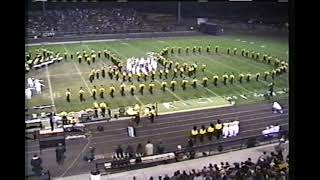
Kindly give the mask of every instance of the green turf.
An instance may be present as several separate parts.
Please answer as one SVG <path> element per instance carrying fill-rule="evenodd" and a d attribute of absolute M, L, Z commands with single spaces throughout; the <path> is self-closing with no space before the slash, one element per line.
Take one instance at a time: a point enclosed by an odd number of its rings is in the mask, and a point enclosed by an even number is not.
<path fill-rule="evenodd" d="M 241 57 L 241 49 L 245 49 L 263 54 L 265 53 L 283 60 L 288 61 L 288 43 L 286 39 L 280 38 L 269 38 L 254 36 L 209 36 L 183 37 L 160 39 L 128 40 L 123 40 L 111 42 L 83 43 L 79 44 L 49 45 L 44 48 L 55 51 L 73 53 L 84 50 L 88 51 L 92 49 L 96 51 L 101 50 L 108 49 L 114 53 L 124 61 L 129 57 L 146 57 L 146 53 L 151 51 L 158 52 L 165 47 L 182 47 L 182 53 L 178 55 L 177 51 L 171 55 L 170 52 L 168 58 L 181 64 L 185 62 L 191 64 L 198 61 L 199 69 L 196 77 L 200 83 L 205 75 L 209 77 L 209 86 L 205 88 L 199 85 L 197 89 L 193 89 L 190 84 L 185 92 L 180 88 L 181 78 L 177 78 L 178 86 L 174 92 L 169 91 L 161 92 L 159 82 L 164 81 L 157 78 L 155 93 L 152 95 L 145 91 L 143 97 L 138 91 L 134 97 L 127 92 L 126 98 L 120 96 L 118 92 L 120 81 L 110 80 L 109 78 L 96 80 L 91 84 L 88 79 L 91 68 L 97 68 L 105 64 L 107 65 L 112 64 L 110 60 L 105 58 L 98 58 L 94 64 L 88 65 L 83 61 L 80 65 L 76 58 L 73 60 L 64 60 L 60 63 L 49 66 L 48 71 L 49 71 L 54 101 L 58 112 L 63 110 L 70 111 L 76 111 L 92 107 L 94 101 L 89 95 L 89 89 L 92 89 L 93 85 L 99 86 L 103 84 L 108 92 L 110 84 L 114 84 L 116 88 L 116 93 L 114 99 L 106 94 L 104 101 L 98 98 L 97 102 L 106 101 L 112 109 L 124 106 L 132 105 L 139 102 L 146 104 L 157 102 L 168 102 L 191 99 L 216 96 L 222 97 L 235 95 L 239 97 L 239 103 L 248 101 L 262 100 L 262 97 L 253 97 L 253 93 L 264 93 L 268 88 L 267 84 L 271 82 L 271 78 L 264 82 L 261 77 L 258 83 L 253 78 L 251 82 L 246 82 L 223 85 L 221 80 L 216 88 L 212 82 L 212 77 L 215 73 L 221 76 L 225 71 L 230 75 L 233 71 L 237 76 L 240 72 L 246 74 L 249 72 L 254 75 L 257 72 L 271 71 L 275 67 L 247 58 Z M 28 102 L 28 106 L 51 104 L 50 93 L 48 83 L 48 78 L 46 68 L 29 72 L 26 77 L 42 78 L 46 87 L 41 95 L 34 96 L 32 100 Z M 285 74 L 274 79 L 276 91 L 284 88 L 288 88 L 288 75 Z M 81 85 L 86 92 L 86 103 L 79 103 L 78 91 Z M 183 50 L 188 46 L 191 48 L 194 46 L 203 46 L 202 52 L 193 54 L 190 48 L 188 55 Z M 65 102 L 65 92 L 66 88 L 70 88 L 72 93 L 70 103 Z M 234 48 L 238 48 L 237 55 L 226 55 L 227 48 Z M 206 64 L 207 68 L 205 74 L 200 71 L 201 64 Z M 211 53 L 205 53 L 205 47 L 210 44 L 211 48 Z M 28 47 L 34 55 L 34 49 L 45 46 L 34 46 Z M 212 52 L 215 45 L 219 45 L 219 53 Z M 245 94 L 250 98 L 247 100 L 243 99 L 238 95 Z M 140 84 L 134 79 L 134 85 Z M 170 80 L 166 80 L 169 85 Z M 283 94 L 282 96 L 287 96 L 287 94 Z M 173 77 L 170 73 L 169 77 Z"/>

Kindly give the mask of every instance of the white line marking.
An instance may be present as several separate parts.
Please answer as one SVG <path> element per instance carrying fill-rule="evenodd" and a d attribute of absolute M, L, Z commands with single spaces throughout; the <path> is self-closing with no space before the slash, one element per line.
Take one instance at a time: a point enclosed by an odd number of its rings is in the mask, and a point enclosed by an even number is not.
<path fill-rule="evenodd" d="M 217 94 L 208 88 L 206 86 L 205 89 L 216 96 L 221 97 L 221 96 Z M 212 102 L 211 99 L 210 101 Z"/>
<path fill-rule="evenodd" d="M 76 69 L 79 75 L 83 81 L 87 88 L 91 95 L 91 93 L 92 93 L 90 88 L 88 84 L 85 80 L 84 77 L 83 77 L 81 72 L 77 65 L 77 64 L 72 61 L 72 63 Z M 67 51 L 69 54 L 69 50 L 65 47 L 65 44 L 63 44 L 63 46 L 66 52 Z"/>
<path fill-rule="evenodd" d="M 50 76 L 47 64 L 46 67 L 46 71 L 48 83 L 50 94 L 51 102 L 53 106 L 53 110 L 56 112 L 55 102 L 53 96 L 52 88 L 51 83 Z"/>
<path fill-rule="evenodd" d="M 238 71 L 238 70 L 226 64 L 221 63 L 217 61 L 211 59 L 204 56 L 202 57 L 211 61 L 222 65 L 223 66 L 225 66 L 229 68 L 230 69 L 234 69 L 232 70 Z M 237 84 L 233 84 L 236 86 L 244 90 L 244 91 L 251 92 L 251 93 L 253 92 Z M 214 75 L 211 71 L 207 71 L 212 75 Z"/>
<path fill-rule="evenodd" d="M 64 177 L 64 176 L 72 167 L 75 163 L 80 157 L 80 155 L 84 154 L 83 153 L 89 145 L 90 143 L 90 138 L 89 136 L 87 144 L 85 145 L 81 151 L 73 161 L 61 175 L 60 177 Z"/>
<path fill-rule="evenodd" d="M 138 137 L 136 138 L 143 138 L 156 136 L 161 135 L 165 135 L 180 132 L 185 132 L 189 130 L 183 129 L 183 130 L 173 131 L 168 132 L 164 133 L 157 133 L 149 135 Z M 93 143 L 90 145 L 102 144 L 106 142 L 110 143 L 113 142 L 117 142 L 125 140 L 129 140 L 132 138 L 122 138 L 122 139 L 107 141 L 105 141 Z M 245 126 L 242 126 L 241 127 L 241 122 L 247 122 L 256 120 L 260 119 L 264 119 L 272 117 L 278 117 L 276 116 L 266 116 L 268 117 L 257 118 L 253 118 L 242 121 L 240 121 L 240 128 Z M 179 127 L 188 126 L 193 127 L 191 126 L 196 125 L 200 124 L 198 122 L 194 122 L 190 124 L 185 124 L 177 126 L 173 126 L 175 127 Z M 245 131 L 241 131 L 243 132 L 241 133 L 249 131 L 264 130 L 265 128 L 264 126 L 263 128 L 253 129 Z M 244 125 L 247 126 L 249 126 L 257 124 L 261 124 L 270 123 L 268 122 L 259 122 L 259 123 Z M 160 129 L 171 128 L 169 127 L 166 127 L 162 128 L 158 128 L 158 130 Z M 208 122 L 212 122 L 212 120 L 208 120 L 210 121 L 205 121 Z M 283 115 L 287 115 L 288 113 L 286 114 L 280 114 Z M 234 116 L 232 119 L 228 119 L 230 120 L 234 119 Z M 205 123 L 206 122 L 202 122 L 200 123 Z M 286 118 L 288 118 L 287 116 Z M 286 124 L 288 124 L 287 122 Z M 184 136 L 186 136 L 185 134 Z M 154 129 L 153 130 L 154 132 Z"/>
<path fill-rule="evenodd" d="M 74 44 L 98 42 L 108 42 L 124 40 L 131 40 L 156 39 L 171 39 L 182 38 L 186 38 L 183 36 L 173 37 L 169 37 L 165 35 L 163 36 L 158 37 L 154 37 L 148 38 L 149 37 L 135 38 L 126 38 L 110 39 L 92 40 L 74 41 L 53 42 L 49 42 L 31 43 L 25 44 L 25 46 L 34 46 L 47 45 L 66 44 Z M 186 33 L 193 33 L 188 36 L 189 37 L 199 37 L 198 34 L 194 34 L 194 32 L 190 31 L 175 31 L 166 33 L 165 34 L 173 34 L 185 32 Z M 150 33 L 128 33 L 129 35 L 142 34 L 163 34 L 165 33 L 163 32 L 152 32 Z M 105 36 L 106 34 L 97 35 L 97 34 L 94 36 Z"/>
<path fill-rule="evenodd" d="M 176 93 L 173 92 L 168 88 L 165 89 L 176 98 L 180 100 L 181 101 L 185 101 L 183 99 L 179 97 Z M 155 80 L 157 83 L 161 85 L 161 83 L 157 80 Z"/>
<path fill-rule="evenodd" d="M 74 75 L 78 75 L 78 73 L 59 73 L 57 74 L 50 74 L 50 77 L 67 76 Z M 82 74 L 90 74 L 90 72 L 82 72 Z M 43 77 L 46 75 L 39 75 L 39 77 Z"/>
<path fill-rule="evenodd" d="M 141 105 L 145 105 L 144 104 L 135 94 L 134 97 Z"/>
<path fill-rule="evenodd" d="M 231 115 L 235 115 L 235 117 L 244 117 L 248 116 L 257 115 L 269 114 L 271 112 L 254 113 L 263 110 L 267 110 L 271 108 L 269 107 L 263 107 L 261 108 L 251 109 L 247 110 L 237 111 L 219 114 L 212 115 L 208 115 L 201 118 L 209 118 L 213 119 L 213 118 L 217 117 L 221 118 L 222 116 Z M 182 120 L 177 120 L 166 122 L 164 122 L 158 121 L 161 122 L 156 125 L 170 124 L 174 123 L 179 122 L 182 124 L 182 122 L 199 119 L 197 118 L 199 117 L 193 118 L 182 118 L 185 117 L 189 117 L 191 115 L 189 114 L 187 115 L 180 115 L 172 117 L 175 118 L 173 119 L 178 118 Z M 117 129 L 112 129 L 116 131 L 121 131 L 127 129 L 125 128 L 119 128 Z M 201 113 L 196 113 L 190 114 L 193 115 L 203 115 L 203 112 L 199 112 Z M 239 114 L 245 113 L 249 113 L 249 112 L 251 113 L 247 115 L 243 115 L 239 116 Z M 157 119 L 159 120 L 168 118 L 166 117 L 160 118 L 162 117 L 161 116 L 158 118 Z M 98 137 L 93 137 L 90 139 L 95 139 L 101 137 L 106 137 L 104 136 L 100 136 Z M 230 119 L 235 118 L 232 116 L 225 119 Z M 34 147 L 38 147 L 37 145 L 35 146 L 27 146 L 30 148 Z M 285 109 L 283 110 L 287 111 L 290 109 Z M 288 106 L 284 107 L 287 108 L 288 108 Z M 242 122 L 244 121 L 239 121 Z M 107 136 L 109 136 L 108 134 Z"/>
<path fill-rule="evenodd" d="M 84 77 L 83 77 L 81 72 L 77 65 L 77 63 L 76 65 L 73 61 L 73 64 L 77 71 L 79 75 L 83 81 L 91 95 L 91 90 L 88 84 L 85 80 Z"/>

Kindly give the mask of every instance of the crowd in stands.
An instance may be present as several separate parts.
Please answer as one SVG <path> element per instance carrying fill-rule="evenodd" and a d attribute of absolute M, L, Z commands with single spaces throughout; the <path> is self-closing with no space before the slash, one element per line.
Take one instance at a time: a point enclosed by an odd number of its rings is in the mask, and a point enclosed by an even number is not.
<path fill-rule="evenodd" d="M 163 154 L 165 151 L 165 146 L 162 142 L 161 139 L 156 145 L 152 144 L 149 140 L 147 143 L 143 148 L 143 146 L 140 142 L 135 149 L 130 145 L 128 145 L 124 150 L 123 147 L 120 145 L 119 144 L 115 151 L 115 155 L 112 157 L 115 159 L 129 158 L 145 156 L 150 156 L 156 154 Z"/>
<path fill-rule="evenodd" d="M 211 164 L 211 163 L 207 166 L 205 166 L 201 169 L 194 169 L 188 172 L 183 170 L 182 172 L 179 170 L 175 172 L 171 177 L 169 175 L 161 176 L 157 177 L 159 178 L 150 177 L 149 180 L 206 180 L 263 180 L 289 180 L 289 154 L 285 159 L 283 156 L 283 152 L 284 148 L 280 145 L 276 146 L 276 152 L 271 152 L 269 155 L 265 152 L 258 158 L 257 162 L 253 162 L 251 158 L 249 158 L 244 162 L 236 163 L 238 162 L 232 164 L 228 162 L 220 162 L 220 164 Z M 132 178 L 138 180 L 135 176 Z"/>
<path fill-rule="evenodd" d="M 27 31 L 28 35 L 33 37 L 38 35 L 42 32 L 52 32 L 57 33 L 76 32 L 80 34 L 89 32 L 93 33 L 97 33 L 114 32 L 131 29 L 139 29 L 143 28 L 143 23 L 141 18 L 135 10 L 130 8 L 121 9 L 119 8 L 108 8 L 82 9 L 75 8 L 77 9 L 52 10 L 40 11 L 30 11 L 28 14 Z"/>

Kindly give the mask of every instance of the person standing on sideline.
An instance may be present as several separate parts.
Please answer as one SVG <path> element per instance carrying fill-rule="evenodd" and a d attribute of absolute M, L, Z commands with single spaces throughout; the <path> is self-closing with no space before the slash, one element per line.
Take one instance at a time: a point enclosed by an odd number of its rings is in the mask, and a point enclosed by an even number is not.
<path fill-rule="evenodd" d="M 212 122 L 208 128 L 207 127 L 207 132 L 208 138 L 211 142 L 212 138 L 212 137 L 214 133 L 214 126 Z"/>
<path fill-rule="evenodd" d="M 64 161 L 65 156 L 64 155 L 64 154 L 66 150 L 66 148 L 61 144 L 63 143 L 58 143 L 58 146 L 55 151 L 56 153 L 56 162 L 60 165 L 62 165 Z"/>
<path fill-rule="evenodd" d="M 117 158 L 123 158 L 123 150 L 121 146 L 122 145 L 118 145 L 117 149 L 116 150 Z"/>
<path fill-rule="evenodd" d="M 153 111 L 152 113 L 151 111 L 150 118 L 151 123 L 154 123 L 155 116 Z"/>
<path fill-rule="evenodd" d="M 218 140 L 222 134 L 222 125 L 220 121 L 220 120 L 219 118 L 216 125 L 215 123 L 215 126 L 216 136 Z"/>
<path fill-rule="evenodd" d="M 40 176 L 42 172 L 43 169 L 41 165 L 42 165 L 42 160 L 36 153 L 31 160 L 32 171 L 36 174 L 34 175 Z"/>
<path fill-rule="evenodd" d="M 165 152 L 165 148 L 161 140 L 160 139 L 159 143 L 156 148 L 157 148 L 157 153 L 159 154 L 163 154 Z"/>
<path fill-rule="evenodd" d="M 200 130 L 199 129 L 200 138 L 200 142 L 203 143 L 204 137 L 206 134 L 206 129 L 204 125 L 203 124 Z"/>
<path fill-rule="evenodd" d="M 53 120 L 54 116 L 53 118 L 53 113 L 50 113 L 49 117 L 51 129 L 52 132 L 54 129 L 54 124 Z"/>
<path fill-rule="evenodd" d="M 191 137 L 194 141 L 195 143 L 197 138 L 197 137 L 199 133 L 199 131 L 198 131 L 196 126 L 195 125 L 191 131 Z"/>
<path fill-rule="evenodd" d="M 154 146 L 149 140 L 145 146 L 145 152 L 147 156 L 150 156 L 154 154 Z"/>
<path fill-rule="evenodd" d="M 95 159 L 95 153 L 94 155 L 95 149 L 95 148 L 91 146 L 90 145 L 89 149 L 86 154 L 84 158 L 86 160 L 84 161 L 91 162 Z"/>
<path fill-rule="evenodd" d="M 137 157 L 141 157 L 143 154 L 143 147 L 141 143 L 139 143 L 136 150 L 136 155 Z"/>

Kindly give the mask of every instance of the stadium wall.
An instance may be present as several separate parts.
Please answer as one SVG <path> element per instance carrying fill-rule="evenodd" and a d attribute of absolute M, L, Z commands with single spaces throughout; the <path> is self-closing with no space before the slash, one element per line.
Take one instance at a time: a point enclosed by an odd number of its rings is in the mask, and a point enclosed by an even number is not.
<path fill-rule="evenodd" d="M 202 33 L 195 31 L 176 31 L 174 32 L 164 32 L 134 33 L 112 34 L 101 34 L 89 35 L 75 36 L 53 37 L 34 39 L 27 39 L 27 43 L 26 46 L 38 45 L 47 44 L 60 44 L 68 42 L 69 43 L 80 43 L 84 41 L 86 42 L 95 41 L 93 42 L 102 41 L 110 41 L 120 39 L 130 39 L 151 38 L 167 37 L 188 36 L 192 36 L 203 35 Z"/>

